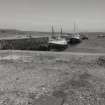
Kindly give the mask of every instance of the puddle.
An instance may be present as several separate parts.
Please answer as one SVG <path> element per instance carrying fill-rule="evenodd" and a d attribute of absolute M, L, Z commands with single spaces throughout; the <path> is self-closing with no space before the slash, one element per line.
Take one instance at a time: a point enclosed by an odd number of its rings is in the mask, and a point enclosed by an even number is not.
<path fill-rule="evenodd" d="M 0 60 L 19 60 L 21 56 L 17 55 L 7 55 L 9 56 L 1 57 L 0 56 Z"/>
<path fill-rule="evenodd" d="M 9 56 L 0 57 L 0 61 L 17 61 L 28 62 L 32 62 L 32 60 L 33 62 L 32 57 L 28 56 L 14 55 L 7 55 Z"/>

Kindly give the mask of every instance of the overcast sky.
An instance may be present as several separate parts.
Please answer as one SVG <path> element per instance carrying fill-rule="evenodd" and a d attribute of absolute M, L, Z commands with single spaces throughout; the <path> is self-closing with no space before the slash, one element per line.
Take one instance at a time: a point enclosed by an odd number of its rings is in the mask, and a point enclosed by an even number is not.
<path fill-rule="evenodd" d="M 0 28 L 9 28 L 25 30 L 35 30 L 50 31 L 51 25 L 55 25 L 54 26 L 57 31 L 59 31 L 60 27 L 62 26 L 64 31 L 69 31 L 73 30 L 73 26 L 74 20 L 77 24 L 79 32 L 80 31 L 105 31 L 105 0 L 0 0 Z"/>

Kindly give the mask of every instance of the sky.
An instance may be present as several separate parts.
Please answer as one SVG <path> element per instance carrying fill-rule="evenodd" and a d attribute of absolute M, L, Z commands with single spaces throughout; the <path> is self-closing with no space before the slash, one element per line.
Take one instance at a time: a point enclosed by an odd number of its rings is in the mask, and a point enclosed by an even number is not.
<path fill-rule="evenodd" d="M 0 0 L 0 28 L 4 28 L 17 29 L 24 30 L 43 31 L 51 31 L 51 25 L 53 25 L 55 30 L 56 31 L 60 31 L 61 26 L 63 29 L 63 31 L 68 32 L 73 31 L 74 25 L 75 22 L 76 24 L 78 32 L 79 31 L 105 31 L 105 0 Z"/>

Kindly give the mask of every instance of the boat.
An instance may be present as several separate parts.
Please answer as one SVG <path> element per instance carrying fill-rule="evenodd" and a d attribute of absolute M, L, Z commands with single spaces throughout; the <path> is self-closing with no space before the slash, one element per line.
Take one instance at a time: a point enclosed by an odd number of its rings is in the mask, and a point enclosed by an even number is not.
<path fill-rule="evenodd" d="M 81 39 L 79 34 L 73 34 L 70 39 L 70 43 L 72 44 L 76 44 L 81 42 Z"/>
<path fill-rule="evenodd" d="M 79 33 L 77 32 L 75 22 L 74 25 L 74 32 L 71 36 L 69 43 L 72 44 L 77 44 L 81 42 L 81 38 Z"/>
<path fill-rule="evenodd" d="M 61 27 L 61 31 L 60 35 L 55 35 L 54 32 L 53 25 L 52 28 L 52 35 L 49 39 L 48 45 L 49 43 L 49 49 L 51 50 L 52 49 L 59 50 L 63 50 L 67 48 L 68 44 L 66 39 L 61 37 L 62 33 L 62 29 Z"/>

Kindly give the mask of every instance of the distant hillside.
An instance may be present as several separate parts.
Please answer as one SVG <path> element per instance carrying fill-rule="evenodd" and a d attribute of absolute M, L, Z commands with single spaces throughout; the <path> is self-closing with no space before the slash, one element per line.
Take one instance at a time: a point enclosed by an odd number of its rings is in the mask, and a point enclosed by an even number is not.
<path fill-rule="evenodd" d="M 44 32 L 32 31 L 25 31 L 14 29 L 0 29 L 0 33 L 4 33 L 13 34 L 31 34 L 35 33 L 33 34 L 38 33 L 49 34 L 49 32 Z"/>
<path fill-rule="evenodd" d="M 52 33 L 48 32 L 44 32 L 32 31 L 25 31 L 13 29 L 0 29 L 0 38 L 3 37 L 10 37 L 14 36 L 12 37 L 17 36 L 25 36 L 23 35 L 28 36 L 30 35 L 35 36 L 41 36 L 50 35 Z"/>

